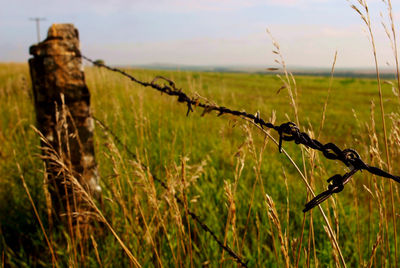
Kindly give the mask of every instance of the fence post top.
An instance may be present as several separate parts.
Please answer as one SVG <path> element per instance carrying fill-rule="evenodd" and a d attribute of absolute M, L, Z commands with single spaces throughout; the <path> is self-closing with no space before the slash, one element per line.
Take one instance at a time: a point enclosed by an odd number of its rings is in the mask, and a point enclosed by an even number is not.
<path fill-rule="evenodd" d="M 79 35 L 78 31 L 73 24 L 52 24 L 48 31 L 48 37 L 43 41 L 30 47 L 29 51 L 31 55 L 36 56 L 59 56 L 63 55 L 67 56 L 75 56 L 80 55 L 79 50 Z"/>
<path fill-rule="evenodd" d="M 54 23 L 56 24 L 52 24 L 48 31 L 48 35 L 47 39 L 53 39 L 51 38 L 62 39 L 78 39 L 79 41 L 79 35 L 78 31 L 73 24 L 69 23 L 63 24 L 58 24 Z"/>

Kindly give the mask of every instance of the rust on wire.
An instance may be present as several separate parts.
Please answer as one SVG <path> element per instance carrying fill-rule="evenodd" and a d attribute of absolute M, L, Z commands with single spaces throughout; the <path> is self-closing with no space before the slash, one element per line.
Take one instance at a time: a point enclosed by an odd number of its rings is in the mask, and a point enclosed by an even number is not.
<path fill-rule="evenodd" d="M 304 206 L 303 212 L 307 212 L 327 199 L 333 194 L 342 191 L 345 185 L 357 171 L 365 170 L 374 175 L 391 179 L 400 183 L 400 177 L 389 173 L 377 167 L 371 166 L 364 162 L 358 153 L 353 149 L 341 149 L 333 143 L 328 143 L 324 144 L 317 140 L 311 138 L 306 132 L 301 132 L 295 123 L 291 122 L 284 123 L 278 126 L 264 120 L 260 117 L 259 112 L 255 115 L 242 111 L 235 110 L 213 104 L 200 102 L 197 98 L 191 98 L 180 89 L 176 88 L 175 83 L 171 80 L 157 75 L 152 82 L 145 82 L 137 79 L 123 70 L 97 62 L 81 54 L 82 58 L 97 66 L 105 68 L 109 70 L 120 74 L 128 78 L 132 81 L 145 87 L 150 87 L 162 93 L 172 96 L 178 96 L 177 102 L 186 103 L 188 109 L 187 114 L 193 111 L 193 106 L 203 108 L 206 113 L 216 111 L 219 115 L 228 114 L 253 120 L 255 124 L 258 124 L 261 128 L 265 127 L 277 131 L 279 136 L 279 152 L 281 152 L 283 141 L 293 141 L 297 144 L 301 144 L 318 151 L 322 152 L 325 158 L 332 160 L 338 160 L 345 164 L 351 171 L 343 175 L 337 174 L 327 180 L 330 183 L 326 191 L 318 195 Z M 162 85 L 155 83 L 160 80 L 168 83 Z"/>

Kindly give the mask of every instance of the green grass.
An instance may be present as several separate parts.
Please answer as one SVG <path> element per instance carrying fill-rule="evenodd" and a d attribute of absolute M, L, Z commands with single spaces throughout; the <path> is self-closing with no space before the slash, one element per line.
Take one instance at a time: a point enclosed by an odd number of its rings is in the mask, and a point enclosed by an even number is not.
<path fill-rule="evenodd" d="M 251 267 L 282 267 L 284 263 L 276 228 L 271 222 L 255 169 L 257 162 L 252 153 L 259 153 L 265 137 L 259 130 L 241 120 L 224 115 L 219 117 L 212 113 L 202 117 L 200 108 L 186 117 L 186 106 L 178 103 L 176 99 L 133 84 L 127 79 L 98 68 L 87 68 L 86 79 L 91 95 L 92 114 L 105 122 L 158 177 L 179 188 L 181 159 L 187 156 L 186 179 L 194 178 L 185 191 L 191 209 L 223 240 L 225 235 L 229 245 L 236 253 L 243 246 L 242 255 Z M 40 154 L 38 137 L 29 126 L 35 124 L 33 102 L 27 65 L 1 64 L 0 69 L 0 186 L 0 252 L 11 267 L 51 265 L 51 256 L 20 180 L 16 163 L 20 164 L 26 181 L 57 252 L 59 265 L 98 266 L 92 240 L 87 240 L 85 250 L 79 253 L 78 261 L 72 257 L 71 242 L 65 242 L 68 232 L 62 228 L 49 229 L 43 187 L 43 165 L 36 155 Z M 103 196 L 102 212 L 141 264 L 146 267 L 157 265 L 156 251 L 164 266 L 175 266 L 174 257 L 185 267 L 190 265 L 188 224 L 182 207 L 174 208 L 172 196 L 155 182 L 157 196 L 151 196 L 151 184 L 145 174 L 141 174 L 132 163 L 129 155 L 97 126 L 95 135 L 96 155 L 102 180 Z M 388 180 L 371 176 L 365 172 L 357 174 L 341 193 L 323 204 L 333 229 L 339 229 L 338 241 L 348 267 L 358 267 L 368 263 L 378 232 L 384 240 L 379 245 L 374 263 L 378 266 L 383 262 L 388 262 L 388 245 L 393 262 L 394 250 L 392 221 L 380 213 L 380 209 L 389 208 L 389 197 L 379 206 L 378 194 L 388 193 Z M 156 74 L 175 80 L 177 86 L 189 94 L 196 93 L 222 106 L 254 113 L 259 110 L 262 117 L 267 120 L 275 110 L 277 125 L 295 119 L 286 89 L 276 94 L 282 84 L 278 78 L 272 75 L 131 70 L 129 72 L 140 79 L 150 81 Z M 335 78 L 327 109 L 325 125 L 320 137 L 321 142 L 334 142 L 342 148 L 350 147 L 356 149 L 367 162 L 380 165 L 370 152 L 371 141 L 366 126 L 371 124 L 371 101 L 379 103 L 376 79 Z M 303 207 L 307 200 L 307 190 L 299 175 L 283 155 L 269 141 L 260 164 L 260 179 L 266 192 L 275 202 L 282 229 L 288 236 L 290 263 L 294 263 L 302 233 Z M 329 78 L 297 76 L 300 129 L 305 130 L 319 131 L 323 106 L 328 93 Z M 331 243 L 323 227 L 325 223 L 316 208 L 313 214 L 306 215 L 299 267 L 307 266 L 307 250 L 310 249 L 310 266 L 335 267 L 335 262 Z M 219 265 L 222 253 L 216 242 L 190 219 L 194 267 L 208 261 L 213 268 Z M 102 266 L 110 267 L 126 266 L 130 262 L 108 229 L 92 234 L 97 243 Z M 307 178 L 313 178 L 313 187 L 318 193 L 327 187 L 325 180 L 337 173 L 343 174 L 346 168 L 340 162 L 326 160 L 318 152 L 314 167 L 310 166 L 310 153 L 306 151 Z M 234 183 L 239 147 L 243 150 L 244 167 L 234 195 L 235 207 L 235 221 L 231 221 L 226 229 L 229 207 L 224 181 Z M 388 85 L 383 85 L 385 114 L 398 113 L 398 100 Z M 303 167 L 300 146 L 288 142 L 283 145 L 299 166 Z M 399 146 L 393 138 L 392 161 L 393 173 L 400 174 L 400 169 L 397 165 Z M 376 114 L 377 135 L 383 153 L 383 141 L 378 110 Z M 252 197 L 254 198 L 245 240 L 241 243 Z M 235 263 L 225 252 L 223 266 L 234 267 Z M 374 193 L 375 199 L 364 188 L 363 183 Z M 380 224 L 388 223 L 388 233 Z M 283 170 L 286 174 L 288 186 L 287 192 Z M 139 207 L 143 210 L 143 218 L 139 212 Z M 165 223 L 166 231 L 159 226 Z M 400 201 L 397 191 L 395 201 Z M 287 197 L 291 205 L 287 209 Z"/>

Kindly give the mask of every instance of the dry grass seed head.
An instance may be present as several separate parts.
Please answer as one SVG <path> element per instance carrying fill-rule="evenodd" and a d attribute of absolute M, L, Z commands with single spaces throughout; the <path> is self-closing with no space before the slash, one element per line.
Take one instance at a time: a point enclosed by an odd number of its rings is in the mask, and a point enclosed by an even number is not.
<path fill-rule="evenodd" d="M 224 180 L 224 190 L 227 201 L 226 205 L 228 209 L 228 212 L 231 218 L 231 223 L 234 227 L 234 225 L 236 214 L 236 208 L 235 203 L 233 190 L 232 183 L 228 182 L 229 181 Z"/>
<path fill-rule="evenodd" d="M 286 236 L 286 232 L 284 233 L 283 234 L 282 229 L 278 214 L 273 200 L 267 193 L 266 195 L 266 200 L 267 214 L 268 216 L 271 220 L 278 232 L 278 237 L 279 239 L 281 252 L 283 256 L 285 263 L 285 267 L 290 267 L 290 260 L 289 253 L 288 240 Z"/>

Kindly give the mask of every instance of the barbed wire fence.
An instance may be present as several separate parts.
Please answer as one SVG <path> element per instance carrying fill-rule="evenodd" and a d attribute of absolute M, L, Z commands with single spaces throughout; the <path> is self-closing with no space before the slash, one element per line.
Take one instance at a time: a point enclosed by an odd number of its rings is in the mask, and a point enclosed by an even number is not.
<path fill-rule="evenodd" d="M 328 143 L 324 144 L 317 140 L 312 138 L 306 132 L 301 132 L 295 123 L 291 122 L 284 123 L 278 126 L 266 121 L 260 117 L 260 113 L 251 114 L 244 111 L 240 111 L 221 106 L 208 102 L 201 102 L 198 97 L 190 97 L 180 89 L 176 87 L 175 82 L 162 76 L 157 76 L 150 82 L 146 82 L 139 80 L 121 69 L 112 67 L 95 61 L 83 55 L 82 58 L 97 66 L 105 68 L 109 70 L 120 74 L 128 78 L 132 81 L 145 87 L 150 87 L 162 93 L 172 96 L 176 96 L 178 102 L 183 103 L 187 105 L 187 116 L 194 111 L 192 107 L 198 107 L 203 108 L 203 115 L 216 110 L 218 116 L 225 114 L 229 114 L 237 117 L 251 119 L 255 124 L 259 125 L 262 129 L 267 128 L 275 130 L 279 136 L 279 152 L 282 152 L 283 141 L 293 141 L 297 144 L 301 144 L 318 151 L 322 152 L 324 157 L 330 160 L 338 160 L 345 164 L 351 171 L 343 175 L 337 174 L 331 177 L 326 181 L 329 182 L 328 190 L 322 193 L 305 205 L 303 212 L 308 211 L 324 201 L 334 193 L 338 193 L 342 191 L 344 187 L 355 173 L 359 171 L 365 170 L 374 175 L 391 179 L 400 183 L 400 177 L 389 173 L 377 167 L 369 165 L 363 161 L 356 150 L 349 148 L 343 150 L 333 143 Z M 158 81 L 163 81 L 168 83 L 162 85 L 155 83 Z"/>
<path fill-rule="evenodd" d="M 377 167 L 372 166 L 363 161 L 357 151 L 351 148 L 341 149 L 335 144 L 330 142 L 325 144 L 317 140 L 312 138 L 306 132 L 301 132 L 298 126 L 292 122 L 287 122 L 280 125 L 275 125 L 266 121 L 260 117 L 260 113 L 251 114 L 245 111 L 240 111 L 215 104 L 209 101 L 204 101 L 198 96 L 190 97 L 179 88 L 177 88 L 175 82 L 162 76 L 157 76 L 150 82 L 140 80 L 122 69 L 109 66 L 101 62 L 95 61 L 88 57 L 81 55 L 82 58 L 96 66 L 104 68 L 128 78 L 133 82 L 147 88 L 151 88 L 167 95 L 177 97 L 177 101 L 186 105 L 187 109 L 186 116 L 189 116 L 190 112 L 194 112 L 194 107 L 203 108 L 202 115 L 216 111 L 218 117 L 224 114 L 232 115 L 250 121 L 266 133 L 264 129 L 272 129 L 277 132 L 279 137 L 278 144 L 278 151 L 282 152 L 283 141 L 292 141 L 296 144 L 301 144 L 307 147 L 321 152 L 326 159 L 333 160 L 338 160 L 351 170 L 343 175 L 339 174 L 335 174 L 326 181 L 329 183 L 327 190 L 315 196 L 312 200 L 305 204 L 303 211 L 304 213 L 319 205 L 334 194 L 342 191 L 344 187 L 357 172 L 364 170 L 374 175 L 381 177 L 388 178 L 400 183 L 400 177 L 387 172 Z M 201 227 L 204 231 L 208 232 L 219 245 L 223 249 L 240 265 L 247 267 L 247 264 L 234 252 L 220 241 L 215 234 L 206 224 L 202 223 L 198 216 L 192 212 L 188 213 Z M 113 136 L 114 140 L 122 146 L 128 154 L 135 158 L 136 156 L 103 122 L 94 117 L 100 126 Z M 339 253 L 343 265 L 346 267 L 344 259 L 332 230 L 331 233 L 335 246 Z M 154 179 L 164 188 L 168 190 L 168 186 L 161 180 L 152 174 Z M 329 227 L 329 223 L 321 207 L 320 208 L 325 220 Z M 182 200 L 177 196 L 175 196 L 178 203 L 182 204 Z M 148 170 L 148 166 L 141 165 L 144 170 Z M 165 83 L 160 85 L 160 81 Z"/>

